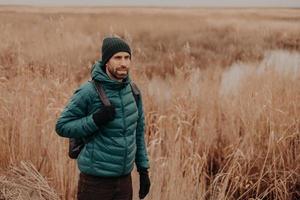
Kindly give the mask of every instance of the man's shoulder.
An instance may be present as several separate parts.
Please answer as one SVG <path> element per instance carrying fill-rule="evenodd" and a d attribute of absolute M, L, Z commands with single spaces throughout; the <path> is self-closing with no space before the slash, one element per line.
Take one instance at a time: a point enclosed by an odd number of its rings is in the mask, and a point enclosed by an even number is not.
<path fill-rule="evenodd" d="M 94 85 L 93 87 L 93 84 L 91 80 L 89 80 L 85 82 L 80 85 L 80 88 L 87 90 L 89 90 L 93 89 Z"/>
<path fill-rule="evenodd" d="M 130 84 L 132 89 L 132 93 L 133 91 L 134 95 L 139 96 L 141 92 L 140 91 L 140 90 L 136 84 L 135 82 L 131 81 Z"/>
<path fill-rule="evenodd" d="M 76 92 L 80 92 L 82 96 L 83 95 L 89 95 L 95 93 L 95 90 L 92 82 L 91 81 L 87 81 L 83 83 L 82 83 L 76 91 Z"/>

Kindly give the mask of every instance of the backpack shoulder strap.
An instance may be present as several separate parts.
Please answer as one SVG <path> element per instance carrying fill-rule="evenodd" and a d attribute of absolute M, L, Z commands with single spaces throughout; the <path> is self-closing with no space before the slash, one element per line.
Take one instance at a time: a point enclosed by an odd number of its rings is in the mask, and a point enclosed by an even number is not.
<path fill-rule="evenodd" d="M 104 105 L 107 106 L 111 106 L 111 104 L 100 82 L 93 79 L 92 81 L 91 79 L 91 81 L 95 87 L 96 90 L 99 96 L 99 97 Z"/>
<path fill-rule="evenodd" d="M 140 94 L 140 90 L 139 89 L 135 83 L 131 81 L 130 84 L 134 98 L 135 98 L 136 103 L 138 103 L 139 98 Z"/>

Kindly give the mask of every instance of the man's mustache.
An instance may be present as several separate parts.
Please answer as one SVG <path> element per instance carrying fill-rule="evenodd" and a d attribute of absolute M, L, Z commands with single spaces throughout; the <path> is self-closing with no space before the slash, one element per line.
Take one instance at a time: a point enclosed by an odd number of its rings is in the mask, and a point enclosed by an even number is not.
<path fill-rule="evenodd" d="M 115 69 L 120 70 L 126 71 L 124 70 L 128 71 L 130 69 L 127 67 L 122 66 Z"/>

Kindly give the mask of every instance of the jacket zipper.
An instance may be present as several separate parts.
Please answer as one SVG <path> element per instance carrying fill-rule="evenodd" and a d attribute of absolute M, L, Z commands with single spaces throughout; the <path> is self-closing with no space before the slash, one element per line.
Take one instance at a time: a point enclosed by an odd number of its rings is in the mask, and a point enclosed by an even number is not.
<path fill-rule="evenodd" d="M 121 95 L 121 91 L 119 91 L 119 95 L 121 100 L 122 110 L 123 127 L 123 132 L 125 143 L 125 152 L 123 166 L 123 170 L 122 174 L 124 174 L 126 169 L 126 164 L 127 152 L 128 154 L 127 149 L 127 144 L 128 146 L 127 142 L 126 133 L 126 128 L 125 115 L 124 108 L 123 99 Z"/>

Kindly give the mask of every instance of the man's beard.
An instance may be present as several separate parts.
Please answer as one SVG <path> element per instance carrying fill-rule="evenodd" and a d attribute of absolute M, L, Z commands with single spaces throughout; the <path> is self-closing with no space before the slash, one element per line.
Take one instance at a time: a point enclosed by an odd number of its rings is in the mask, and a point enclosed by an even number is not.
<path fill-rule="evenodd" d="M 113 77 L 118 80 L 122 80 L 126 78 L 128 76 L 129 70 L 126 68 L 118 68 L 112 69 L 109 67 L 108 66 L 108 70 Z M 118 73 L 118 71 L 126 71 L 126 73 Z"/>

